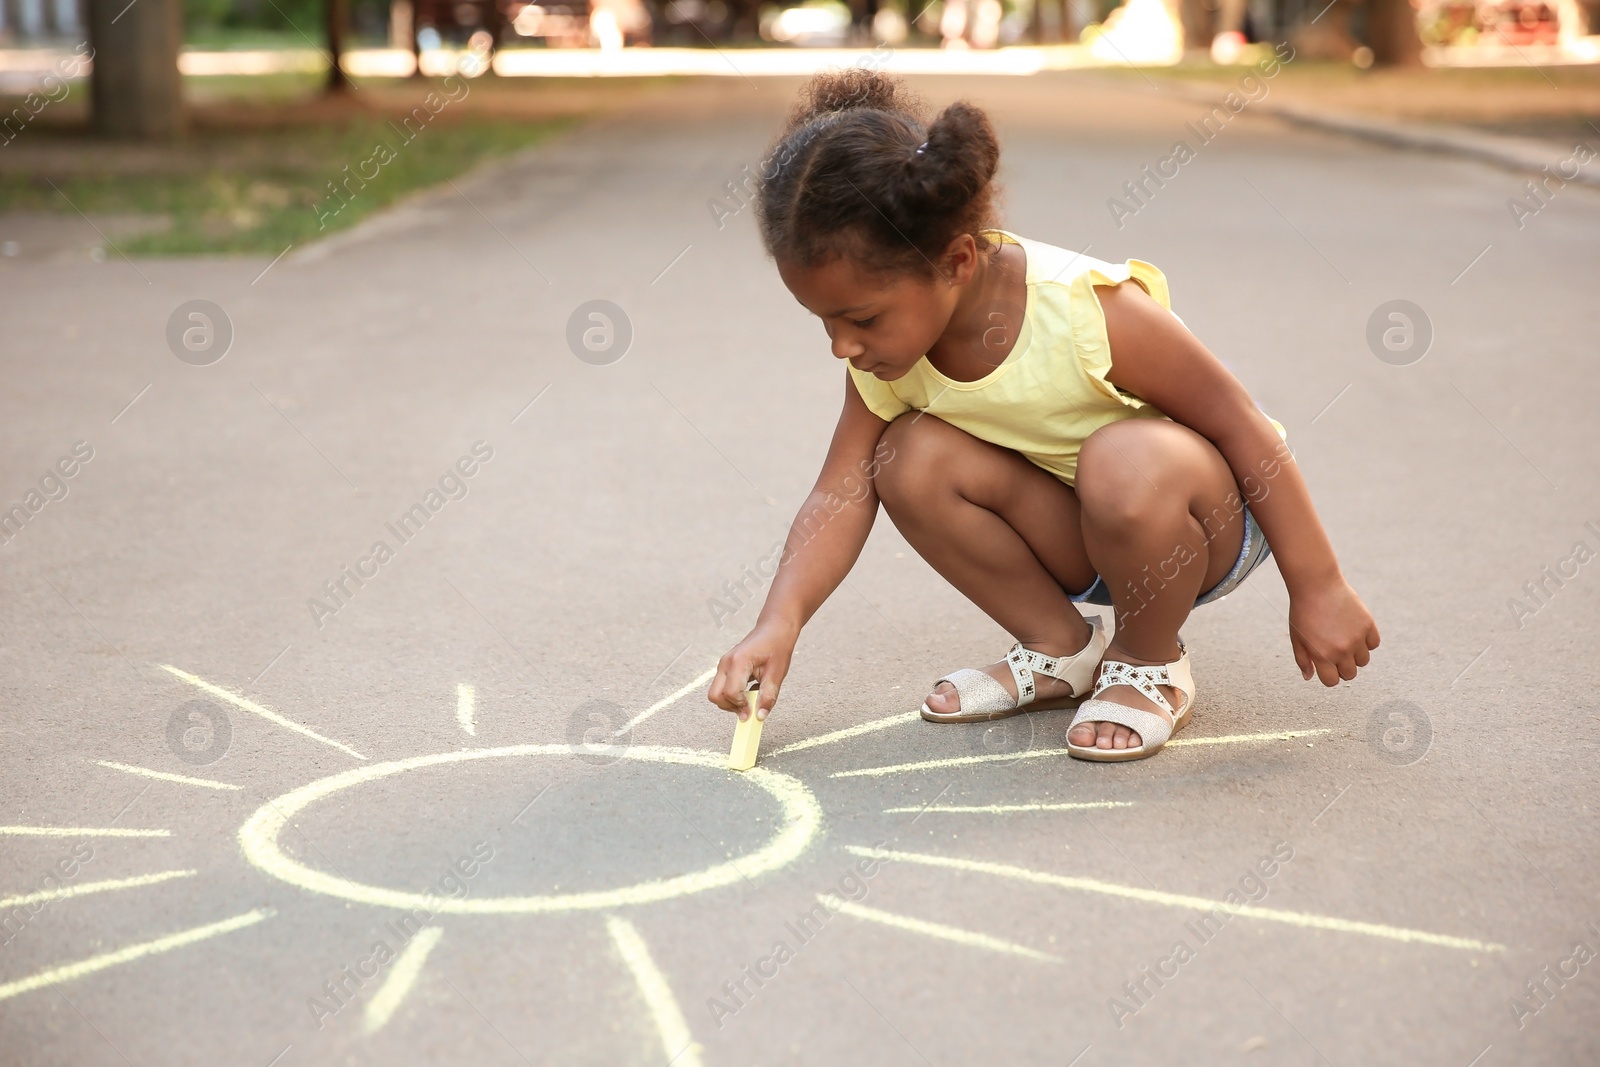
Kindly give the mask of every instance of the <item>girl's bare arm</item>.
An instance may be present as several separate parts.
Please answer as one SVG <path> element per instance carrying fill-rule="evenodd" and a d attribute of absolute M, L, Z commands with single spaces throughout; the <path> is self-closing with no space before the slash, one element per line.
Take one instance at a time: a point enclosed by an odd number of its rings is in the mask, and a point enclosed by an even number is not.
<path fill-rule="evenodd" d="M 801 629 L 846 576 L 859 555 L 876 517 L 878 501 L 873 482 L 879 467 L 893 458 L 879 443 L 887 424 L 868 409 L 847 377 L 845 404 L 817 482 L 790 527 L 780 563 L 756 622 L 748 636 L 721 658 L 708 697 L 714 704 L 747 718 L 745 684 L 752 676 L 761 679 L 758 717 L 764 718 L 776 700 Z"/>
<path fill-rule="evenodd" d="M 1095 287 L 1104 311 L 1112 356 L 1108 380 L 1155 405 L 1160 411 L 1211 440 L 1228 463 L 1247 503 L 1267 538 L 1290 595 L 1290 638 L 1297 663 L 1308 680 L 1314 671 L 1326 686 L 1353 678 L 1380 642 L 1376 625 L 1364 604 L 1345 580 L 1296 463 L 1270 421 L 1253 402 L 1244 387 L 1181 322 L 1134 283 Z"/>

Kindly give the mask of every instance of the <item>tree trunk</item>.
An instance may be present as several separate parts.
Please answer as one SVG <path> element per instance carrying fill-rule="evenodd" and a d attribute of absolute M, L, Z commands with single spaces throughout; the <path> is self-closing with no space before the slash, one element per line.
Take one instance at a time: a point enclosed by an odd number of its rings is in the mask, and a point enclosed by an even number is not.
<path fill-rule="evenodd" d="M 344 53 L 345 28 L 348 21 L 348 0 L 324 0 L 325 26 L 329 66 L 326 89 L 330 93 L 341 93 L 351 89 L 352 85 L 342 68 L 342 57 Z"/>
<path fill-rule="evenodd" d="M 1179 7 L 1179 17 L 1183 30 L 1185 49 L 1208 48 L 1216 32 L 1214 12 L 1201 0 L 1181 0 Z"/>
<path fill-rule="evenodd" d="M 1375 65 L 1384 66 L 1416 67 L 1422 65 L 1422 44 L 1416 28 L 1416 11 L 1409 0 L 1369 0 L 1367 33 Z"/>
<path fill-rule="evenodd" d="M 91 84 L 92 128 L 99 134 L 112 137 L 144 139 L 170 138 L 183 130 L 182 84 L 176 63 L 182 40 L 182 0 L 88 0 L 88 34 L 93 53 Z"/>

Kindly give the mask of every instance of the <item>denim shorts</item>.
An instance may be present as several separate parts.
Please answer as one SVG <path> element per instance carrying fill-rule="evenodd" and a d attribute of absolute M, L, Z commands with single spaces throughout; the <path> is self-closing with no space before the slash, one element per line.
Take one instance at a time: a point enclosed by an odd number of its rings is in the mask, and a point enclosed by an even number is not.
<path fill-rule="evenodd" d="M 1242 584 L 1246 577 L 1271 554 L 1270 546 L 1250 510 L 1246 506 L 1243 512 L 1245 523 L 1243 540 L 1239 556 L 1231 570 L 1215 587 L 1201 595 L 1195 602 L 1196 607 L 1221 599 Z M 1069 596 L 1073 602 L 1106 605 L 1113 605 L 1110 591 L 1098 574 L 1092 585 L 1082 593 Z"/>

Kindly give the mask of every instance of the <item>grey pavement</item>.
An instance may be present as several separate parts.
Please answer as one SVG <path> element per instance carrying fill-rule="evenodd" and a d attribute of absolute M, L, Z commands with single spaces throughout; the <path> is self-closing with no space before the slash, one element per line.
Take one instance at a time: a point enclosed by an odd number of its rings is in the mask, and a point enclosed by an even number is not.
<path fill-rule="evenodd" d="M 727 184 L 758 164 L 796 83 L 684 80 L 330 244 L 282 258 L 0 263 L 0 499 L 39 507 L 1 549 L 0 1062 L 24 1064 L 1077 1064 L 1588 1064 L 1600 1058 L 1594 638 L 1600 602 L 1595 272 L 1600 196 L 1566 187 L 1519 228 L 1507 208 L 1523 178 L 1477 162 L 1393 150 L 1246 112 L 1117 222 L 1107 202 L 1164 157 L 1203 106 L 1082 75 L 920 81 L 935 102 L 963 95 L 992 108 L 1002 136 L 1008 228 L 1105 259 L 1145 258 L 1168 274 L 1176 310 L 1285 426 L 1347 575 L 1375 614 L 1384 642 L 1359 680 L 1332 690 L 1301 681 L 1286 638 L 1287 597 L 1273 565 L 1186 624 L 1200 695 L 1187 742 L 1137 765 L 1087 765 L 1060 756 L 1069 712 L 1040 712 L 993 728 L 936 726 L 908 717 L 938 674 L 998 659 L 1010 640 L 936 576 L 881 518 L 854 573 L 808 627 L 752 776 L 722 771 L 732 723 L 691 686 L 754 619 L 753 578 L 815 477 L 844 388 L 821 331 L 785 292 Z M 593 299 L 622 308 L 630 341 L 581 361 L 568 345 L 569 319 Z M 232 328 L 226 355 L 198 319 L 185 363 L 168 347 L 169 320 L 191 300 L 213 301 Z"/>

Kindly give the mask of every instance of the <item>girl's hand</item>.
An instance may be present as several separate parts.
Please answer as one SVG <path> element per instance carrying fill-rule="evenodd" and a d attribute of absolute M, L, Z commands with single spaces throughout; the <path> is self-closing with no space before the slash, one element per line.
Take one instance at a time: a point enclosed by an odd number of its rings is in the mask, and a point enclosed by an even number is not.
<path fill-rule="evenodd" d="M 717 674 L 708 692 L 708 699 L 720 708 L 737 714 L 742 721 L 749 717 L 749 707 L 745 684 L 752 678 L 760 678 L 760 696 L 756 714 L 759 720 L 764 720 L 774 705 L 791 660 L 799 632 L 776 622 L 759 622 L 749 635 L 720 659 Z"/>
<path fill-rule="evenodd" d="M 1324 686 L 1334 687 L 1340 679 L 1349 680 L 1355 678 L 1358 668 L 1368 666 L 1371 650 L 1379 647 L 1380 637 L 1372 616 L 1351 586 L 1340 577 L 1321 588 L 1292 597 L 1289 614 L 1290 636 L 1295 658 L 1306 681 L 1312 677 L 1313 669 Z"/>

